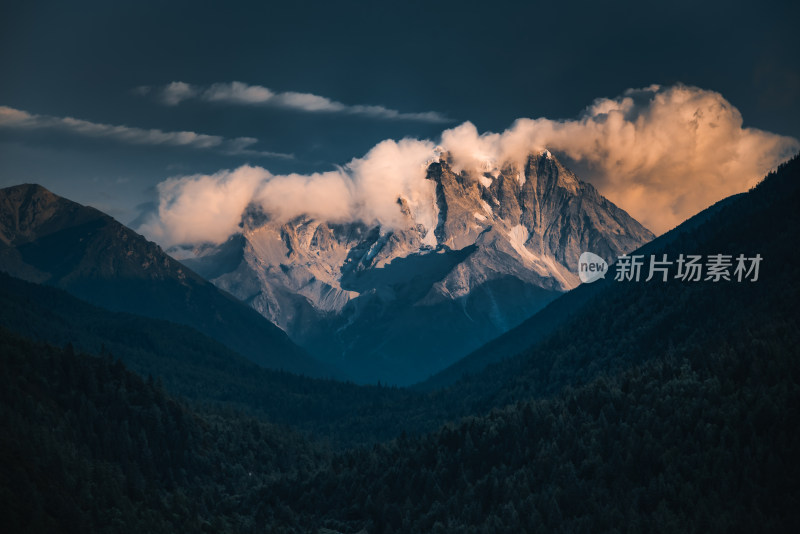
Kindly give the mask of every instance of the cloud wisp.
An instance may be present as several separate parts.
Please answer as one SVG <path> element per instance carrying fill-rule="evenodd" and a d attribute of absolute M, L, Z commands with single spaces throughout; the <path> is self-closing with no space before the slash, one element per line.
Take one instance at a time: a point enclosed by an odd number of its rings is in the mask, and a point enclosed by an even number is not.
<path fill-rule="evenodd" d="M 151 94 L 165 105 L 174 106 L 188 100 L 196 99 L 203 101 L 245 106 L 268 106 L 295 110 L 310 113 L 337 113 L 389 120 L 400 120 L 433 123 L 449 123 L 453 121 L 440 113 L 432 111 L 422 112 L 404 112 L 378 105 L 348 105 L 323 96 L 300 92 L 276 92 L 266 87 L 239 82 L 217 83 L 205 87 L 176 81 L 164 86 L 158 87 L 143 86 L 136 88 L 135 92 L 142 95 Z"/>
<path fill-rule="evenodd" d="M 252 148 L 259 140 L 251 137 L 242 137 L 230 138 L 187 131 L 167 131 L 93 122 L 76 118 L 34 114 L 22 110 L 0 105 L 0 128 L 23 130 L 48 130 L 64 132 L 85 137 L 109 139 L 119 143 L 137 145 L 184 147 L 196 149 L 213 149 L 227 155 L 242 155 L 288 159 L 292 159 L 293 155 L 274 152 L 262 151 Z"/>
<path fill-rule="evenodd" d="M 166 246 L 181 243 L 220 243 L 237 231 L 245 208 L 254 203 L 273 219 L 286 220 L 302 215 L 332 222 L 361 221 L 390 228 L 403 223 L 398 198 L 403 198 L 418 223 L 431 230 L 436 224 L 434 186 L 426 177 L 426 164 L 436 159 L 440 149 L 450 152 L 457 170 L 512 163 L 521 166 L 529 155 L 547 148 L 587 167 L 583 179 L 594 184 L 600 192 L 659 235 L 724 197 L 747 190 L 779 163 L 800 150 L 799 140 L 744 126 L 740 112 L 716 92 L 680 85 L 629 90 L 618 97 L 597 99 L 574 120 L 519 119 L 503 133 L 481 133 L 469 122 L 443 132 L 438 146 L 429 140 L 382 141 L 366 154 L 333 171 L 308 175 L 274 175 L 264 168 L 247 166 L 214 174 L 171 178 L 159 185 L 160 200 L 157 213 L 139 230 Z"/>

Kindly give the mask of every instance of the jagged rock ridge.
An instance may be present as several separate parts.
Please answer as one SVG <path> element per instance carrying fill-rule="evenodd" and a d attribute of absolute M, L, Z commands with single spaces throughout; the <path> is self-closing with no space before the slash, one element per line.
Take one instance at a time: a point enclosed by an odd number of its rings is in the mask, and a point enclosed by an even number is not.
<path fill-rule="evenodd" d="M 408 383 L 425 377 L 527 318 L 561 293 L 578 285 L 577 260 L 583 251 L 592 251 L 608 260 L 641 246 L 654 235 L 567 169 L 548 151 L 529 156 L 523 167 L 509 164 L 457 171 L 448 153 L 428 165 L 427 178 L 435 183 L 435 197 L 430 200 L 439 217 L 433 229 L 417 222 L 403 197 L 398 198 L 398 207 L 406 223 L 399 228 L 383 228 L 359 222 L 338 224 L 302 217 L 281 224 L 251 205 L 243 218 L 242 233 L 220 246 L 171 251 L 182 256 L 184 262 L 222 288 L 243 299 L 318 357 L 338 366 L 354 381 Z"/>

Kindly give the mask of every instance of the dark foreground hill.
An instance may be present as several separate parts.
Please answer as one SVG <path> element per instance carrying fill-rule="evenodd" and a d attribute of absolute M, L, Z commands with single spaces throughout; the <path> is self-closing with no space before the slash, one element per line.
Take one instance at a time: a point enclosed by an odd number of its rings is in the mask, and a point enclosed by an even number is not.
<path fill-rule="evenodd" d="M 604 291 L 614 291 L 612 277 L 608 277 L 590 284 L 582 284 L 559 298 L 520 324 L 477 349 L 447 368 L 411 388 L 420 391 L 429 391 L 449 386 L 468 375 L 478 374 L 488 366 L 519 354 L 545 339 L 568 320 L 581 313 L 584 304 Z M 742 195 L 734 195 L 719 202 L 684 222 L 676 228 L 662 235 L 631 253 L 648 255 L 663 252 L 667 246 L 687 235 L 717 215 L 719 211 L 737 200 Z"/>
<path fill-rule="evenodd" d="M 659 254 L 758 254 L 763 258 L 758 281 L 610 283 L 538 345 L 425 398 L 431 414 L 458 399 L 463 417 L 422 436 L 403 435 L 390 442 L 329 455 L 289 435 L 277 437 L 273 428 L 233 412 L 211 416 L 182 404 L 110 360 L 35 345 L 4 334 L 3 349 L 3 512 L 16 530 L 149 531 L 278 532 L 647 532 L 796 532 L 800 526 L 800 352 L 800 317 L 796 305 L 800 296 L 800 212 L 800 160 L 794 158 L 757 187 L 667 243 Z M 114 446 L 112 437 L 129 435 L 132 446 Z M 48 523 L 24 523 L 42 512 Z"/>
<path fill-rule="evenodd" d="M 507 405 L 484 416 L 468 417 L 422 438 L 402 438 L 369 451 L 356 451 L 334 459 L 330 469 L 303 483 L 280 484 L 262 491 L 253 502 L 283 502 L 311 524 L 322 522 L 340 531 L 399 532 L 793 532 L 800 528 L 800 460 L 796 453 L 800 448 L 800 315 L 795 304 L 800 297 L 800 212 L 800 159 L 794 158 L 748 194 L 739 196 L 700 223 L 680 231 L 659 252 L 675 258 L 679 253 L 760 255 L 764 258 L 758 281 L 618 283 L 599 293 L 543 343 L 456 385 L 448 391 L 476 400 L 472 408 Z"/>
<path fill-rule="evenodd" d="M 327 377 L 332 373 L 290 341 L 285 333 L 250 308 L 208 282 L 164 253 L 158 246 L 99 211 L 62 198 L 37 185 L 26 184 L 0 190 L 0 270 L 25 280 L 59 287 L 85 300 L 111 310 L 128 312 L 171 321 L 191 326 L 265 367 Z"/>
<path fill-rule="evenodd" d="M 432 411 L 424 396 L 403 389 L 371 386 L 362 386 L 331 380 L 310 378 L 261 367 L 218 342 L 185 325 L 122 312 L 114 312 L 89 304 L 57 288 L 31 283 L 0 273 L 0 326 L 23 337 L 40 341 L 59 347 L 69 344 L 79 351 L 100 355 L 112 354 L 140 376 L 152 376 L 161 381 L 167 391 L 203 406 L 217 410 L 234 408 L 275 423 L 291 425 L 296 429 L 341 447 L 391 439 L 404 431 L 414 432 L 433 429 L 446 420 L 446 414 Z"/>

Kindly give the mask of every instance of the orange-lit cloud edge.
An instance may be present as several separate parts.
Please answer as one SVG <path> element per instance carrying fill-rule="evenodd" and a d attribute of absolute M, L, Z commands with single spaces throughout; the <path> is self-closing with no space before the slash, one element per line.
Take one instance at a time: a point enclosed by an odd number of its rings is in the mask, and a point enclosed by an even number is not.
<path fill-rule="evenodd" d="M 246 166 L 213 174 L 169 178 L 159 185 L 159 211 L 139 230 L 166 246 L 178 243 L 221 242 L 237 231 L 243 210 L 254 201 L 268 213 L 285 220 L 302 214 L 329 221 L 359 220 L 391 227 L 399 223 L 398 195 L 406 197 L 420 224 L 434 224 L 432 183 L 425 179 L 425 165 L 442 149 L 450 152 L 457 167 L 467 169 L 508 162 L 520 165 L 530 153 L 547 149 L 566 156 L 587 170 L 580 176 L 658 235 L 724 197 L 747 190 L 758 182 L 770 169 L 800 150 L 799 140 L 744 126 L 741 113 L 718 92 L 682 85 L 627 90 L 618 97 L 596 99 L 577 120 L 519 119 L 503 133 L 480 133 L 469 121 L 443 132 L 439 141 L 411 139 L 382 141 L 365 155 L 336 170 L 308 175 L 293 174 L 277 176 L 262 167 Z"/>

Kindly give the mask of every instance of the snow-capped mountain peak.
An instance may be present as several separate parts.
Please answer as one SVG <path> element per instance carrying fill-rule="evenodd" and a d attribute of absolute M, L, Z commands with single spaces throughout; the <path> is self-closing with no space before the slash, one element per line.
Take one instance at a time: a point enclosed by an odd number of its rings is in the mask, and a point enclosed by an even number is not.
<path fill-rule="evenodd" d="M 451 363 L 454 359 L 528 317 L 560 293 L 577 285 L 577 258 L 588 249 L 608 259 L 631 250 L 651 239 L 652 234 L 564 167 L 548 150 L 529 156 L 523 166 L 486 159 L 477 168 L 455 171 L 449 153 L 440 150 L 438 159 L 427 163 L 426 178 L 432 182 L 430 197 L 397 195 L 398 224 L 391 228 L 361 221 L 338 223 L 301 216 L 286 222 L 274 221 L 254 206 L 243 217 L 241 235 L 184 261 L 213 282 L 247 302 L 315 354 L 341 366 L 354 380 L 371 381 L 393 375 L 398 383 L 410 382 Z"/>

